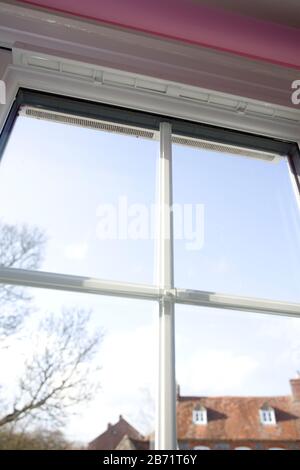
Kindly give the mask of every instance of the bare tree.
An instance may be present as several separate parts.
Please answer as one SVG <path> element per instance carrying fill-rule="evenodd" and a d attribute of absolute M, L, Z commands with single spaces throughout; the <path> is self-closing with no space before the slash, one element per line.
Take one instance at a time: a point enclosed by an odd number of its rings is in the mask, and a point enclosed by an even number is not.
<path fill-rule="evenodd" d="M 42 429 L 38 429 L 31 432 L 14 431 L 16 432 L 4 431 L 0 431 L 0 450 L 71 450 L 80 446 L 67 441 L 62 432 Z"/>
<path fill-rule="evenodd" d="M 144 387 L 139 390 L 141 399 L 140 401 L 141 405 L 137 410 L 137 413 L 134 419 L 139 425 L 142 430 L 143 434 L 149 434 L 153 431 L 155 419 L 155 400 L 150 389 Z"/>
<path fill-rule="evenodd" d="M 0 222 L 0 266 L 4 267 L 24 269 L 37 269 L 41 262 L 43 255 L 46 238 L 40 230 L 34 227 L 30 229 L 26 224 L 19 227 L 13 225 Z M 30 308 L 30 296 L 21 288 L 16 286 L 0 284 L 0 337 L 9 335 L 16 332 L 17 328 L 21 325 Z"/>
<path fill-rule="evenodd" d="M 31 357 L 26 361 L 24 374 L 19 381 L 18 393 L 9 411 L 0 417 L 0 427 L 11 423 L 15 423 L 28 417 L 50 424 L 62 424 L 67 416 L 67 411 L 82 402 L 91 399 L 98 387 L 98 366 L 94 365 L 92 359 L 97 350 L 101 337 L 101 333 L 89 334 L 87 330 L 89 313 L 81 310 L 65 310 L 59 317 L 49 316 L 41 323 L 36 340 L 33 344 L 33 352 Z"/>
<path fill-rule="evenodd" d="M 98 366 L 95 366 L 92 360 L 98 348 L 102 335 L 100 331 L 90 333 L 89 328 L 89 321 L 91 312 L 75 308 L 66 309 L 59 313 L 46 315 L 30 338 L 31 352 L 24 365 L 24 371 L 18 382 L 14 399 L 8 403 L 0 398 L 0 427 L 10 426 L 33 420 L 42 421 L 43 425 L 63 424 L 70 408 L 74 409 L 80 402 L 89 400 L 95 392 L 98 386 Z M 31 229 L 26 226 L 16 227 L 0 223 L 0 265 L 7 267 L 14 267 L 26 269 L 36 269 L 40 263 L 45 243 L 45 236 L 37 229 Z M 25 316 L 32 311 L 31 297 L 25 293 L 24 289 L 13 286 L 0 285 L 0 339 L 16 333 L 22 323 Z M 14 343 L 10 340 L 12 347 Z"/>

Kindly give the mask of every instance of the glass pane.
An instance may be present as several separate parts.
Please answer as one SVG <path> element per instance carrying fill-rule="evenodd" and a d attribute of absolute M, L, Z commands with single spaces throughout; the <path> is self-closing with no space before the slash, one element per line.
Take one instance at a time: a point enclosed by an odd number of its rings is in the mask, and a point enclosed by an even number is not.
<path fill-rule="evenodd" d="M 89 448 L 109 450 L 117 448 L 148 448 L 154 437 L 154 394 L 156 389 L 155 380 L 155 336 L 157 303 L 104 297 L 100 296 L 39 289 L 20 288 L 1 285 L 0 290 L 1 297 L 0 334 L 1 359 L 0 366 L 0 449 L 70 449 Z"/>
<path fill-rule="evenodd" d="M 150 218 L 151 208 L 155 201 L 155 189 L 157 144 L 156 140 L 99 129 L 93 129 L 20 115 L 17 119 L 1 162 L 0 171 L 0 223 L 20 227 L 25 224 L 31 229 L 35 226 L 43 236 L 44 257 L 35 264 L 28 262 L 26 266 L 46 271 L 144 283 L 153 283 L 154 240 L 151 234 L 152 227 Z"/>
<path fill-rule="evenodd" d="M 200 446 L 223 450 L 245 447 L 258 450 L 274 447 L 299 450 L 300 426 L 300 378 L 298 374 L 300 357 L 300 318 L 285 317 L 178 305 L 176 309 L 176 375 L 178 386 L 177 415 L 179 448 L 194 448 Z M 207 415 L 207 424 L 193 423 L 193 411 L 205 408 Z M 271 422 L 262 423 L 263 410 L 272 410 Z"/>
<path fill-rule="evenodd" d="M 174 190 L 174 203 L 179 206 L 179 211 L 175 211 L 175 274 L 176 286 L 230 294 L 300 302 L 299 280 L 300 276 L 300 225 L 299 208 L 290 176 L 287 159 L 278 157 L 271 161 L 173 144 Z"/>

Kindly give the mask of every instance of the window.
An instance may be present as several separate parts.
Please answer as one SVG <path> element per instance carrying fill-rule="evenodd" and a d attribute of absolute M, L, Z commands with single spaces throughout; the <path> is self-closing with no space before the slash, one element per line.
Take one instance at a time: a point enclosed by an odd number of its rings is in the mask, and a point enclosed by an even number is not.
<path fill-rule="evenodd" d="M 196 446 L 195 445 L 194 450 L 210 450 L 210 448 L 206 446 Z"/>
<path fill-rule="evenodd" d="M 185 214 L 175 210 L 174 221 L 176 238 L 174 246 L 175 282 L 180 287 L 227 294 L 257 297 L 294 302 L 300 301 L 298 281 L 300 274 L 300 253 L 299 238 L 300 228 L 299 205 L 292 186 L 288 159 L 284 156 L 279 156 L 269 160 L 258 154 L 252 157 L 242 150 L 237 154 L 229 147 L 220 149 L 173 144 L 174 192 L 174 204 L 180 207 L 185 206 Z M 180 237 L 183 215 L 186 219 L 186 236 Z"/>
<path fill-rule="evenodd" d="M 275 440 L 279 432 L 291 439 L 288 429 L 289 424 L 298 422 L 297 414 L 298 396 L 290 381 L 294 376 L 299 362 L 300 340 L 300 319 L 284 316 L 245 312 L 185 305 L 176 305 L 175 312 L 176 336 L 176 377 L 181 391 L 177 399 L 178 435 L 179 444 L 192 435 L 194 439 L 211 440 L 214 436 L 216 444 L 221 433 L 223 442 L 228 443 L 242 441 L 249 442 L 249 436 L 257 445 L 266 438 L 265 432 Z M 200 400 L 208 412 L 208 426 L 194 425 L 192 433 L 187 418 L 196 408 Z M 281 367 L 269 368 L 272 362 L 281 363 Z M 198 341 L 201 330 L 205 332 Z"/>
<path fill-rule="evenodd" d="M 260 410 L 260 420 L 262 424 L 267 425 L 275 425 L 276 423 L 276 418 L 274 409 L 267 405 L 264 405 Z"/>
<path fill-rule="evenodd" d="M 142 283 L 154 283 L 154 230 L 151 209 L 155 202 L 155 185 L 158 149 L 158 143 L 152 131 L 71 116 L 24 106 L 18 116 L 1 162 L 0 183 L 0 214 L 2 222 L 20 226 L 25 225 L 37 227 L 47 240 L 42 260 L 37 269 L 52 272 Z"/>
<path fill-rule="evenodd" d="M 25 294 L 28 288 L 44 293 L 44 300 L 35 307 L 41 316 L 62 296 L 74 296 L 74 304 L 93 311 L 93 322 L 86 327 L 91 333 L 96 323 L 105 329 L 118 331 L 107 354 L 109 375 L 107 382 L 118 396 L 113 407 L 107 407 L 104 398 L 99 407 L 113 415 L 105 435 L 116 436 L 116 423 L 131 413 L 128 403 L 136 400 L 137 386 L 152 391 L 149 373 L 153 364 L 158 384 L 157 424 L 155 438 L 157 449 L 175 449 L 183 443 L 188 430 L 175 424 L 181 409 L 187 418 L 181 422 L 191 424 L 191 417 L 204 424 L 209 409 L 209 426 L 195 426 L 195 442 L 205 442 L 205 432 L 215 425 L 223 427 L 228 421 L 233 397 L 239 398 L 240 417 L 245 418 L 243 395 L 252 398 L 255 422 L 265 394 L 287 394 L 286 381 L 293 376 L 298 359 L 295 334 L 299 326 L 300 307 L 299 287 L 299 194 L 295 192 L 299 154 L 296 144 L 157 115 L 20 89 L 1 135 L 0 195 L 1 251 L 0 282 L 5 302 L 10 295 L 17 298 L 5 312 L 15 322 L 28 297 L 39 298 L 39 294 Z M 139 330 L 145 328 L 145 335 L 131 337 L 128 329 Z M 277 353 L 279 366 L 274 374 L 269 367 Z M 184 396 L 178 396 L 176 415 L 176 375 Z M 143 427 L 140 419 L 132 436 L 140 436 Z M 242 433 L 243 420 L 237 418 L 240 428 L 231 427 L 238 436 Z M 10 257 L 12 240 L 20 240 L 14 252 Z M 155 351 L 149 346 L 153 337 L 158 339 Z M 225 440 L 216 444 L 225 450 L 229 445 Z M 72 304 L 62 299 L 59 309 Z M 115 370 L 123 379 L 122 384 L 115 375 Z M 130 448 L 132 441 L 121 444 Z"/>
<path fill-rule="evenodd" d="M 155 429 L 155 407 L 154 398 L 156 391 L 155 365 L 156 361 L 155 342 L 155 326 L 157 314 L 157 304 L 152 302 L 45 289 L 21 288 L 10 285 L 0 285 L 2 312 L 0 319 L 1 359 L 0 372 L 2 385 L 0 415 L 2 422 L 0 426 L 0 448 L 12 449 L 33 448 L 47 449 L 50 441 L 56 450 L 63 446 L 69 449 L 78 449 L 92 445 L 97 438 L 109 430 L 112 435 L 117 435 L 115 439 L 105 437 L 96 442 L 96 449 L 113 450 L 121 439 L 119 427 L 124 428 L 129 435 L 141 440 Z M 3 427 L 3 420 L 7 420 L 7 426 Z M 45 399 L 45 406 L 38 405 Z"/>
<path fill-rule="evenodd" d="M 194 424 L 205 425 L 207 424 L 207 411 L 204 407 L 200 407 L 200 408 L 193 411 L 193 420 Z"/>

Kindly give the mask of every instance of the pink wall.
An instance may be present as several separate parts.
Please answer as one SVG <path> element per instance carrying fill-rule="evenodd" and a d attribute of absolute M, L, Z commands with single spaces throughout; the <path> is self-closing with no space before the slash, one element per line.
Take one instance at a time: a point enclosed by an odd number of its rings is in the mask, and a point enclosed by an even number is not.
<path fill-rule="evenodd" d="M 226 51 L 255 59 L 262 60 L 284 66 L 300 69 L 300 30 L 244 16 L 219 9 L 199 4 L 192 0 L 53 0 L 19 0 L 22 2 L 40 6 L 111 24 L 134 29 L 169 38 Z"/>

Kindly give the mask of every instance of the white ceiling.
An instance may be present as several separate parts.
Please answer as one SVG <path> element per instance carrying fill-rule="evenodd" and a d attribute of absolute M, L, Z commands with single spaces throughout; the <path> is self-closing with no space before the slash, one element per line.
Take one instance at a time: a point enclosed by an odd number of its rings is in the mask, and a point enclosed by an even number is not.
<path fill-rule="evenodd" d="M 272 22 L 297 28 L 300 28 L 300 0 L 192 0 L 196 3 L 200 3 L 221 8 L 228 11 L 232 11 L 237 13 Z"/>

